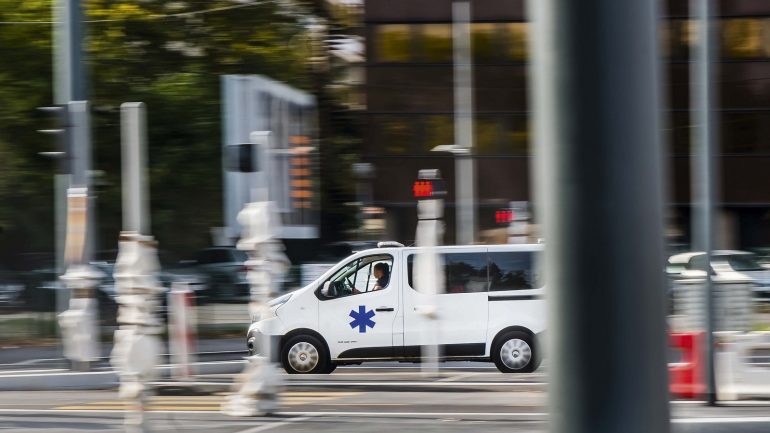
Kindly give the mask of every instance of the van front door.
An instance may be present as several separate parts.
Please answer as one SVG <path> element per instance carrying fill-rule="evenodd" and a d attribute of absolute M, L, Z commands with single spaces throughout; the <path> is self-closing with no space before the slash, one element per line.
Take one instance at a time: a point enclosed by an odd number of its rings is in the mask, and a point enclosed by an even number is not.
<path fill-rule="evenodd" d="M 325 283 L 320 295 L 319 310 L 319 326 L 321 334 L 326 338 L 332 359 L 357 359 L 388 358 L 393 356 L 393 334 L 394 322 L 399 309 L 397 280 L 393 271 L 394 256 L 387 254 L 377 254 L 357 258 L 346 264 Z"/>

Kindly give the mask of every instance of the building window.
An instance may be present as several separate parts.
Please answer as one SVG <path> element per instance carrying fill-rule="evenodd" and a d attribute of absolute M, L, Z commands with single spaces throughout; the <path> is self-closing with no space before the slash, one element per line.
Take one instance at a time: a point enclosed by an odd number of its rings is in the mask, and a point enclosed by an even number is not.
<path fill-rule="evenodd" d="M 411 56 L 411 41 L 410 26 L 405 24 L 390 24 L 376 26 L 375 46 L 376 60 L 382 62 L 405 62 L 410 60 Z"/>
<path fill-rule="evenodd" d="M 487 63 L 500 60 L 502 51 L 499 46 L 498 29 L 497 24 L 491 23 L 473 23 L 471 26 L 471 32 L 472 54 L 474 63 Z"/>
<path fill-rule="evenodd" d="M 411 152 L 415 141 L 414 126 L 414 120 L 408 116 L 398 115 L 379 115 L 371 118 L 371 127 L 370 134 L 372 146 L 371 154 L 405 154 Z"/>
<path fill-rule="evenodd" d="M 728 58 L 750 58 L 767 57 L 770 53 L 770 19 L 739 18 L 741 19 L 726 19 L 721 22 L 721 32 L 723 57 Z"/>
<path fill-rule="evenodd" d="M 424 140 L 425 146 L 423 150 L 428 151 L 439 145 L 454 144 L 454 120 L 452 115 L 428 115 L 424 117 Z"/>
<path fill-rule="evenodd" d="M 662 54 L 667 57 L 672 58 L 687 58 L 689 55 L 689 50 L 694 46 L 697 36 L 697 32 L 696 23 L 691 20 L 685 20 L 677 19 L 663 21 L 660 28 L 661 34 Z"/>
<path fill-rule="evenodd" d="M 484 117 L 476 117 L 474 124 L 474 153 L 478 154 L 487 155 L 500 154 L 500 137 L 499 118 L 495 117 Z"/>
<path fill-rule="evenodd" d="M 722 134 L 721 140 L 722 144 L 721 152 L 731 154 L 743 154 L 766 153 L 770 152 L 770 127 L 767 126 L 770 119 L 770 114 L 756 112 L 754 113 L 723 113 L 721 122 Z"/>
<path fill-rule="evenodd" d="M 416 30 L 420 43 L 420 52 L 419 59 L 426 62 L 437 63 L 451 63 L 453 60 L 452 29 L 450 24 L 425 24 L 416 26 Z"/>
<path fill-rule="evenodd" d="M 524 61 L 528 59 L 528 23 L 507 23 L 502 25 L 504 37 L 503 39 L 505 46 L 504 52 L 508 54 L 508 60 L 517 61 Z"/>

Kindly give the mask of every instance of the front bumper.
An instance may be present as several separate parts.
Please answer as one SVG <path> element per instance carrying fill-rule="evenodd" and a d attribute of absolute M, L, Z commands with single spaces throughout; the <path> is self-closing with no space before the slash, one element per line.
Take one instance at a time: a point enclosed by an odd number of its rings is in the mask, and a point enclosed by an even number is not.
<path fill-rule="evenodd" d="M 274 335 L 266 336 L 257 329 L 252 327 L 247 334 L 247 348 L 249 356 L 259 355 L 260 356 L 264 356 L 269 353 L 269 358 L 271 362 L 280 362 L 280 344 L 283 336 L 279 335 Z"/>

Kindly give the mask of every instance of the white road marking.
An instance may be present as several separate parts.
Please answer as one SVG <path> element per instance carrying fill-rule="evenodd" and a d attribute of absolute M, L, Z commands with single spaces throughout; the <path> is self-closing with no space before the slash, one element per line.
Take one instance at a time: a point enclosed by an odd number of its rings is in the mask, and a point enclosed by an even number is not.
<path fill-rule="evenodd" d="M 302 416 L 275 423 L 267 424 L 250 428 L 236 432 L 237 433 L 256 433 L 261 432 L 275 428 L 284 426 L 290 424 L 307 420 L 313 417 L 311 416 Z"/>
<path fill-rule="evenodd" d="M 676 418 L 671 420 L 672 423 L 679 424 L 722 424 L 751 423 L 770 423 L 770 416 L 766 416 L 762 417 L 758 416 L 753 416 L 749 417 L 710 417 L 688 418 Z"/>

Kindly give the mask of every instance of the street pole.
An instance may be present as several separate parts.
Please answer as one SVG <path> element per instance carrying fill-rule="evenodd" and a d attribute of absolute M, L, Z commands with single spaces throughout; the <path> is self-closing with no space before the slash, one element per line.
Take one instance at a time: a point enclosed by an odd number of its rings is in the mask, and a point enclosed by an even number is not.
<path fill-rule="evenodd" d="M 716 39 L 718 30 L 714 21 L 715 11 L 713 0 L 691 0 L 690 7 L 694 14 L 698 27 L 698 42 L 693 50 L 694 55 L 690 70 L 691 92 L 691 103 L 693 118 L 691 157 L 692 174 L 691 178 L 692 204 L 692 241 L 694 251 L 702 250 L 706 256 L 706 262 L 710 267 L 714 232 L 714 207 L 718 172 L 716 168 L 715 148 L 718 142 L 718 126 L 714 119 L 716 103 L 716 93 L 713 86 L 715 79 L 713 65 L 718 55 Z M 714 366 L 714 320 L 715 304 L 711 274 L 707 271 L 704 281 L 705 287 L 703 293 L 704 301 L 705 349 L 704 368 L 706 387 L 706 400 L 709 405 L 716 405 L 716 388 Z"/>
<path fill-rule="evenodd" d="M 534 32 L 531 41 L 535 146 L 535 182 L 539 217 L 543 218 L 546 246 L 545 250 L 548 285 L 550 404 L 550 431 L 561 433 L 669 432 L 669 412 L 666 353 L 665 298 L 661 140 L 657 2 L 602 0 L 533 0 L 528 3 Z"/>
<path fill-rule="evenodd" d="M 444 231 L 443 217 L 444 209 L 444 199 L 446 192 L 439 170 L 435 169 L 419 170 L 418 178 L 413 187 L 415 197 L 418 201 L 418 219 L 416 235 L 416 246 L 423 250 L 416 255 L 416 262 L 413 267 L 422 271 L 415 274 L 415 286 L 420 295 L 421 303 L 415 307 L 416 311 L 425 318 L 422 336 L 421 370 L 425 376 L 435 377 L 439 376 L 439 361 L 441 357 L 440 348 L 436 342 L 440 341 L 440 317 L 441 313 L 438 303 L 438 295 L 445 291 L 445 285 L 442 261 L 435 248 L 441 244 Z"/>
<path fill-rule="evenodd" d="M 146 171 L 146 119 L 144 103 L 123 103 L 121 107 L 121 130 L 123 177 L 123 229 L 119 238 L 119 250 L 114 273 L 116 284 L 117 300 L 119 307 L 117 321 L 120 327 L 115 333 L 111 363 L 117 370 L 120 380 L 119 396 L 128 403 L 125 420 L 126 430 L 130 432 L 143 432 L 148 430 L 145 407 L 152 390 L 148 383 L 156 377 L 155 367 L 159 362 L 161 344 L 158 336 L 163 330 L 157 314 L 158 296 L 165 291 L 155 277 L 159 269 L 157 254 L 157 244 L 149 233 L 148 193 Z"/>
<path fill-rule="evenodd" d="M 81 0 L 55 0 L 52 4 L 54 21 L 53 41 L 54 51 L 54 103 L 60 105 L 66 105 L 73 101 L 82 101 L 86 99 L 86 93 L 83 51 L 82 47 L 84 34 L 82 15 Z M 70 174 L 60 174 L 55 175 L 55 252 L 57 273 L 60 275 L 65 271 L 64 252 L 67 189 L 70 185 Z M 73 146 L 77 148 L 78 142 L 73 140 Z M 57 300 L 60 305 L 67 301 Z"/>
<path fill-rule="evenodd" d="M 454 94 L 454 111 L 455 143 L 462 152 L 455 153 L 456 211 L 456 244 L 461 245 L 474 243 L 476 239 L 475 182 L 475 162 L 473 154 L 473 85 L 470 32 L 471 8 L 469 1 L 455 1 L 452 6 L 453 26 Z"/>

